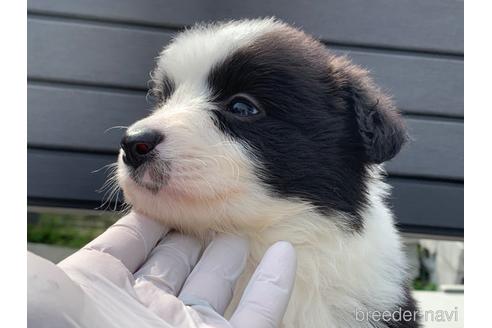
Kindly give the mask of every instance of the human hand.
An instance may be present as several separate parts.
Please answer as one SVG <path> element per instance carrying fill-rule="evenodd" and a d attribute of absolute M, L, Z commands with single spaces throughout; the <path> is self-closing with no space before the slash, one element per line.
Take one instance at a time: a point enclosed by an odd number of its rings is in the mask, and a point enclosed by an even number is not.
<path fill-rule="evenodd" d="M 28 252 L 28 327 L 150 327 L 278 327 L 286 309 L 294 281 L 296 266 L 296 258 L 294 248 L 288 242 L 278 242 L 269 248 L 252 277 L 236 310 L 230 320 L 224 319 L 223 314 L 232 296 L 235 284 L 244 268 L 248 254 L 247 240 L 234 236 L 218 234 L 201 255 L 202 247 L 199 241 L 191 237 L 169 231 L 158 223 L 135 213 L 130 213 L 85 247 L 56 266 L 49 262 Z"/>

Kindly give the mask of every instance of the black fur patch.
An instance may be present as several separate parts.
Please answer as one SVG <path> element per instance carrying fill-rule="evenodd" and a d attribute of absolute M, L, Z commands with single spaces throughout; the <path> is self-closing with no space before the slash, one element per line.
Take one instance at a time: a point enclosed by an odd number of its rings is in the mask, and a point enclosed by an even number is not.
<path fill-rule="evenodd" d="M 287 27 L 277 31 L 268 33 L 251 44 L 238 50 L 211 71 L 209 78 L 214 100 L 221 109 L 215 112 L 217 125 L 226 133 L 247 143 L 261 161 L 262 168 L 258 175 L 275 192 L 285 197 L 297 197 L 309 201 L 325 214 L 335 210 L 347 214 L 349 223 L 356 231 L 364 225 L 360 213 L 366 202 L 367 164 L 380 162 L 389 159 L 397 153 L 404 140 L 404 129 L 397 119 L 397 114 L 386 114 L 394 110 L 391 103 L 372 83 L 365 71 L 351 64 L 345 59 L 332 56 L 322 44 L 297 30 Z M 225 114 L 226 100 L 239 92 L 253 97 L 266 113 L 262 118 L 252 122 L 246 122 Z"/>
<path fill-rule="evenodd" d="M 262 162 L 262 170 L 259 175 L 265 183 L 282 196 L 302 198 L 309 201 L 325 213 L 335 210 L 348 214 L 350 222 L 354 229 L 360 229 L 363 223 L 359 214 L 366 201 L 366 165 L 373 159 L 367 155 L 366 139 L 375 140 L 361 136 L 359 122 L 363 109 L 360 115 L 353 109 L 357 90 L 351 80 L 351 70 L 363 71 L 342 60 L 334 59 L 320 43 L 294 29 L 286 28 L 280 31 L 269 33 L 248 46 L 238 50 L 222 63 L 213 69 L 209 76 L 209 83 L 214 93 L 214 100 L 222 109 L 215 112 L 218 125 L 224 132 L 249 144 Z M 244 93 L 254 98 L 267 114 L 256 122 L 244 122 L 224 113 L 225 101 L 236 93 Z M 361 106 L 361 100 L 357 100 L 357 106 Z M 369 128 L 367 123 L 363 128 Z"/>

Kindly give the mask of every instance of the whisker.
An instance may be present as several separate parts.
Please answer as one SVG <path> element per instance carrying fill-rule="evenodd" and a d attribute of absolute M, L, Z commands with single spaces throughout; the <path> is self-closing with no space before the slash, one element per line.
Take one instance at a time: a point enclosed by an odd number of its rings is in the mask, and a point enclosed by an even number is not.
<path fill-rule="evenodd" d="M 114 129 L 128 129 L 128 126 L 115 126 L 111 127 L 105 130 L 104 133 L 106 133 Z"/>
<path fill-rule="evenodd" d="M 93 173 L 97 173 L 104 169 L 106 173 L 108 169 L 116 169 L 118 164 L 117 162 L 114 163 L 112 163 L 105 165 L 102 167 L 93 171 L 90 172 Z"/>
<path fill-rule="evenodd" d="M 116 195 L 115 205 L 114 206 L 113 211 L 116 211 L 118 205 L 119 195 L 120 194 L 119 191 L 119 189 Z"/>
<path fill-rule="evenodd" d="M 105 210 L 109 209 L 111 205 L 113 198 L 119 194 L 119 187 L 115 186 L 117 187 L 113 188 L 107 200 L 104 204 L 106 205 L 104 209 Z"/>
<path fill-rule="evenodd" d="M 103 169 L 107 172 L 110 171 L 105 182 L 104 183 L 101 188 L 96 191 L 100 193 L 104 192 L 102 198 L 102 202 L 100 206 L 95 209 L 109 210 L 111 206 L 112 200 L 116 197 L 115 205 L 114 206 L 113 211 L 115 211 L 118 204 L 120 187 L 119 186 L 117 176 L 117 163 L 111 163 L 96 171 L 99 171 Z"/>
<path fill-rule="evenodd" d="M 115 174 L 112 174 L 112 176 L 106 179 L 106 180 L 100 189 L 95 190 L 100 193 L 101 192 L 105 191 L 106 189 L 111 188 L 114 183 L 117 183 L 117 178 Z"/>

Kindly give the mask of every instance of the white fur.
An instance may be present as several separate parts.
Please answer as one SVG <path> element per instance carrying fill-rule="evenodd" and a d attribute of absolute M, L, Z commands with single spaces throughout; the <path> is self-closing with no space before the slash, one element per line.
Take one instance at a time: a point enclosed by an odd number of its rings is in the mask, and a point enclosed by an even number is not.
<path fill-rule="evenodd" d="M 353 316 L 356 309 L 363 312 L 391 310 L 402 300 L 402 284 L 406 276 L 404 258 L 400 246 L 400 241 L 393 224 L 392 215 L 382 201 L 386 186 L 381 182 L 371 185 L 371 206 L 365 213 L 364 217 L 366 224 L 362 235 L 348 233 L 335 224 L 337 217 L 325 217 L 308 210 L 301 215 L 294 215 L 260 232 L 254 233 L 249 237 L 254 241 L 248 271 L 250 275 L 267 247 L 277 240 L 288 240 L 294 244 L 298 255 L 298 267 L 296 285 L 284 321 L 285 327 L 373 327 L 364 322 L 356 321 Z M 247 279 L 248 273 L 238 286 L 237 295 L 243 289 Z"/>
<path fill-rule="evenodd" d="M 158 59 L 157 67 L 152 78 L 158 83 L 164 74 L 172 78 L 176 84 L 191 83 L 197 85 L 201 88 L 206 89 L 206 77 L 213 66 L 219 64 L 230 54 L 235 50 L 245 46 L 256 39 L 263 34 L 279 28 L 284 24 L 275 21 L 274 19 L 265 19 L 261 20 L 235 21 L 223 24 L 197 26 L 178 35 L 169 46 L 164 49 Z"/>
<path fill-rule="evenodd" d="M 134 124 L 131 129 L 144 127 L 158 130 L 165 134 L 165 140 L 157 148 L 161 159 L 171 164 L 169 183 L 156 193 L 139 186 L 129 177 L 126 166 L 119 160 L 118 178 L 126 199 L 135 209 L 178 229 L 202 236 L 209 230 L 248 234 L 251 240 L 251 254 L 247 269 L 237 288 L 233 304 L 237 302 L 246 281 L 268 246 L 278 240 L 288 240 L 295 246 L 298 256 L 298 268 L 296 284 L 284 321 L 285 327 L 364 327 L 364 323 L 354 321 L 354 311 L 391 310 L 400 301 L 402 283 L 405 278 L 404 260 L 398 235 L 394 228 L 392 216 L 383 201 L 388 188 L 377 176 L 369 186 L 370 204 L 364 214 L 364 228 L 361 234 L 352 233 L 339 224 L 341 213 L 328 218 L 315 211 L 311 205 L 300 200 L 276 198 L 253 172 L 257 163 L 245 146 L 225 136 L 213 123 L 209 112 L 213 107 L 209 100 L 210 93 L 207 86 L 206 77 L 211 68 L 222 61 L 233 51 L 249 43 L 259 36 L 283 25 L 272 20 L 257 20 L 236 22 L 218 26 L 204 26 L 184 32 L 162 52 L 154 77 L 157 81 L 165 75 L 172 78 L 176 85 L 174 95 L 150 116 Z"/>

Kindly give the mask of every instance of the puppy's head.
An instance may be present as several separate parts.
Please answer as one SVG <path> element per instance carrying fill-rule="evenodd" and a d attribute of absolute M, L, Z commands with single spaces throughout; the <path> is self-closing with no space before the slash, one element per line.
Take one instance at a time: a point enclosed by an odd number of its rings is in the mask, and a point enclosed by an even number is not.
<path fill-rule="evenodd" d="M 406 135 L 401 119 L 388 98 L 375 87 L 365 71 L 342 58 L 333 56 L 321 43 L 300 31 L 272 19 L 241 21 L 195 27 L 181 34 L 162 51 L 153 75 L 155 94 L 159 101 L 153 114 L 131 126 L 123 140 L 119 160 L 118 178 L 126 199 L 135 209 L 178 228 L 191 231 L 210 228 L 227 230 L 268 225 L 270 220 L 306 207 L 327 214 L 334 211 L 343 215 L 351 226 L 358 229 L 363 223 L 358 215 L 366 204 L 366 185 L 369 178 L 368 168 L 390 159 L 397 154 L 405 140 Z"/>

